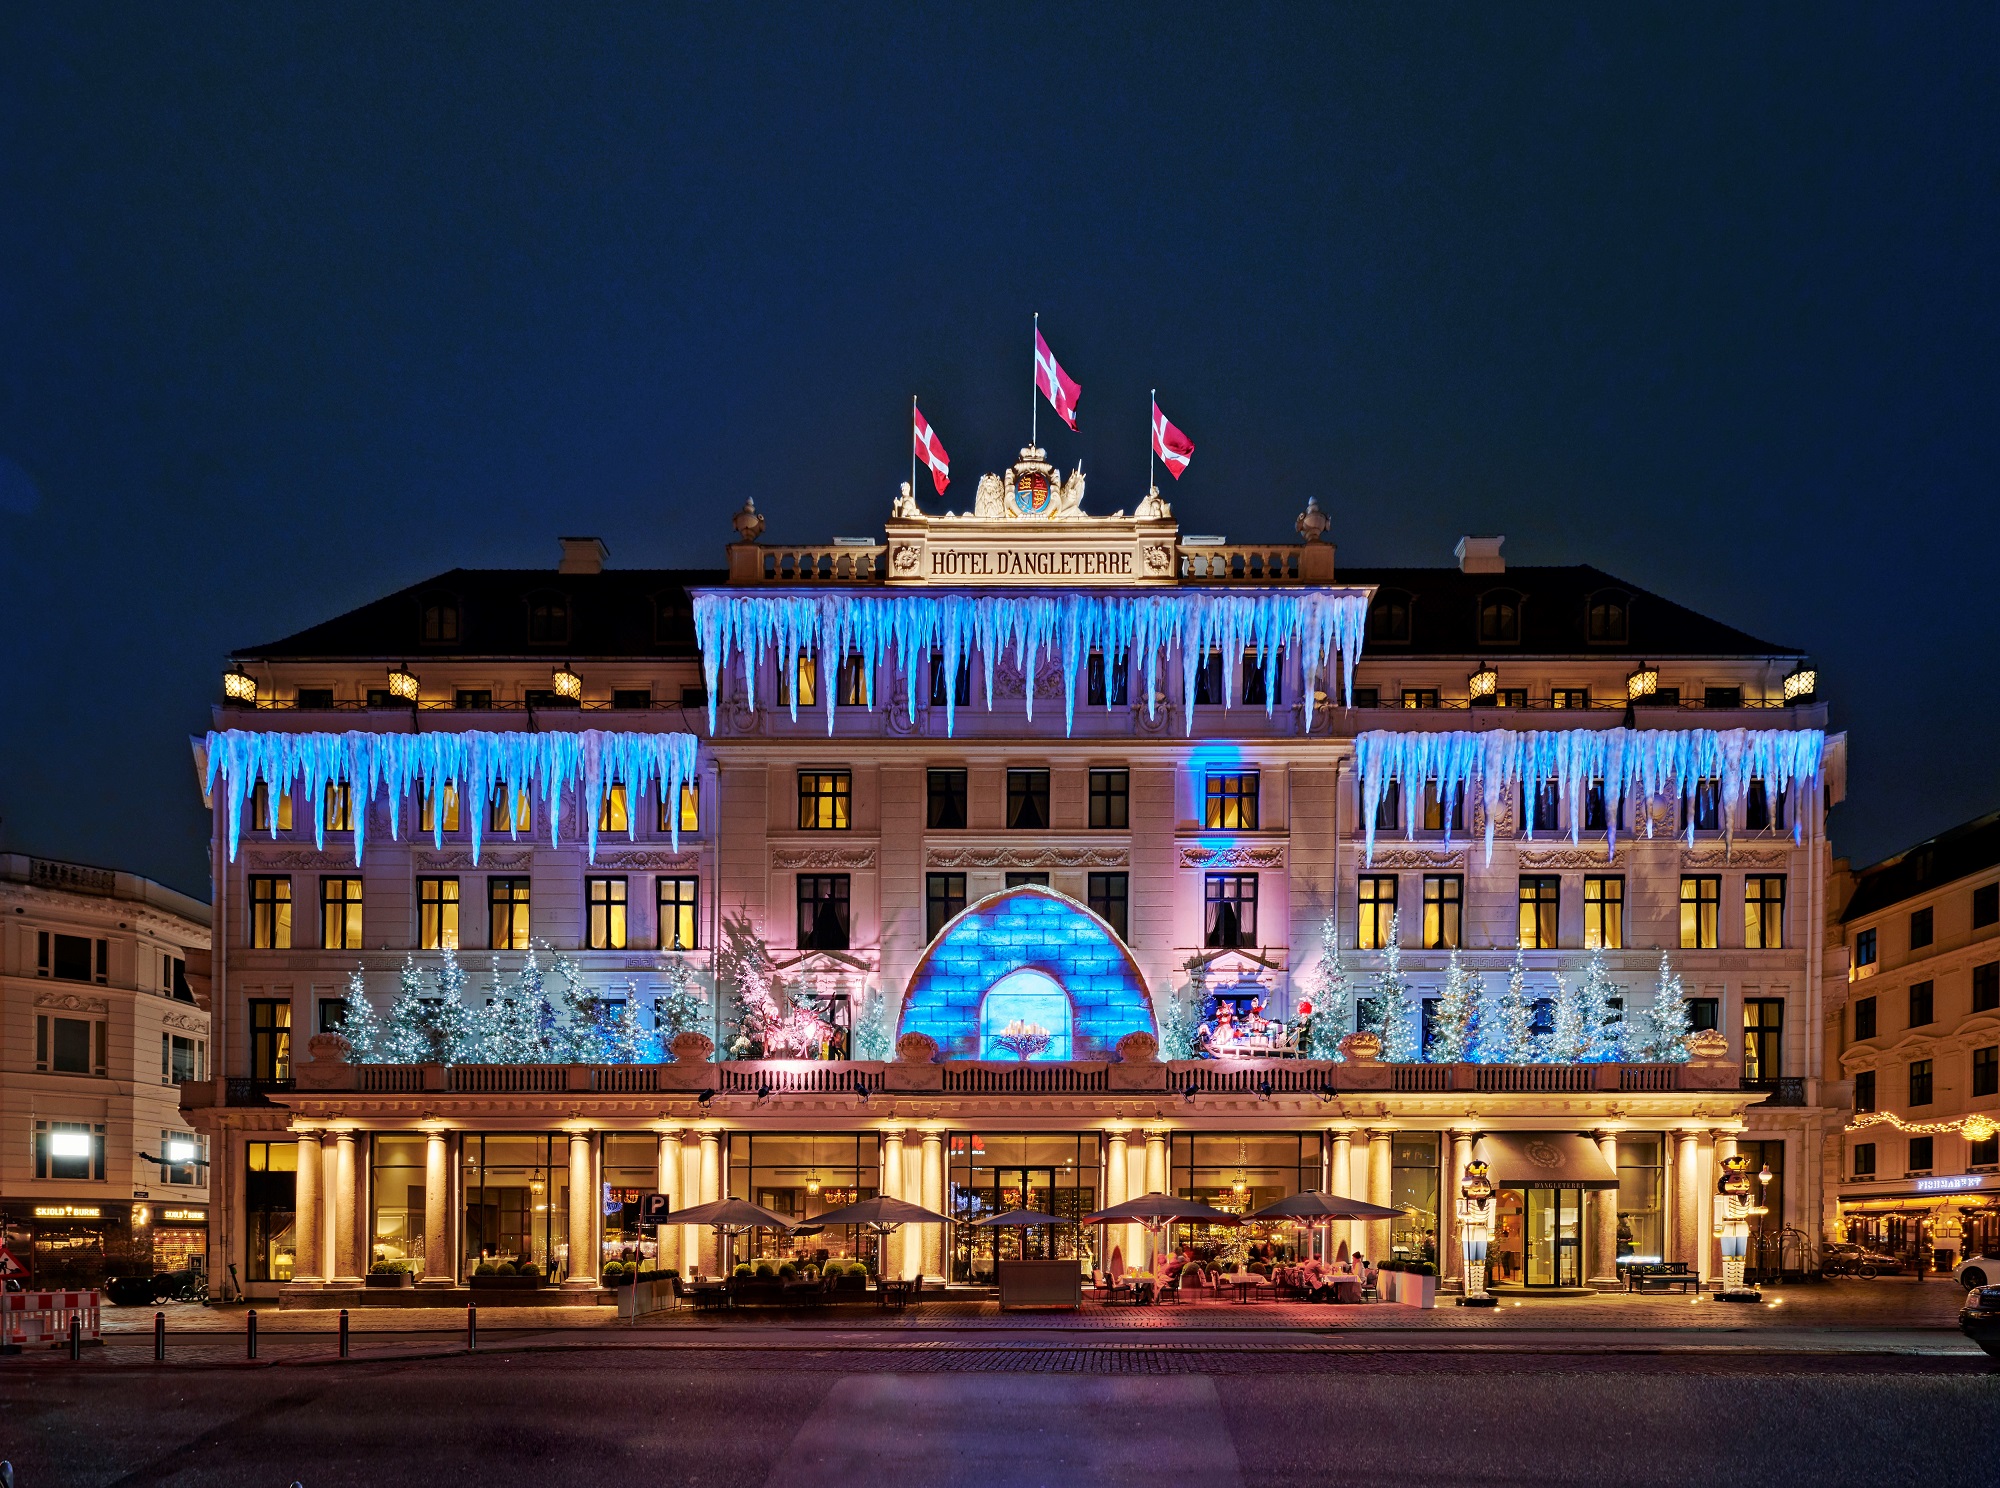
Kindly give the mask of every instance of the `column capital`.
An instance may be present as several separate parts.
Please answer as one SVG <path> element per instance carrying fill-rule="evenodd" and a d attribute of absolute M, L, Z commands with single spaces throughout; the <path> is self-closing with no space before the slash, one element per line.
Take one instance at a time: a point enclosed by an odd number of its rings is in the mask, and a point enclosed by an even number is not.
<path fill-rule="evenodd" d="M 1166 1141 L 1170 1134 L 1170 1130 L 1166 1128 L 1154 1127 L 1147 1127 L 1143 1133 L 1144 1139 L 1149 1143 L 1156 1141 Z"/>
<path fill-rule="evenodd" d="M 1387 1142 L 1395 1135 L 1399 1128 L 1392 1126 L 1372 1126 L 1366 1129 L 1371 1143 Z"/>
<path fill-rule="evenodd" d="M 926 1127 L 920 1131 L 921 1144 L 926 1147 L 942 1146 L 946 1133 L 942 1128 Z"/>
<path fill-rule="evenodd" d="M 894 1141 L 900 1144 L 906 1140 L 907 1134 L 907 1128 L 897 1126 L 881 1128 L 880 1136 L 885 1140 Z"/>
<path fill-rule="evenodd" d="M 684 1135 L 685 1127 L 680 1121 L 664 1120 L 653 1123 L 651 1128 L 660 1138 L 678 1140 Z"/>

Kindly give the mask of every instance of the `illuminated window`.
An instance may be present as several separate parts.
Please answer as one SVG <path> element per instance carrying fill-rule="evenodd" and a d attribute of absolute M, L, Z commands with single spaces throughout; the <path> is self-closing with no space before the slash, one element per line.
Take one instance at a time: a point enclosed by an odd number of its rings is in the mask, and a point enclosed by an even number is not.
<path fill-rule="evenodd" d="M 796 660 L 793 676 L 789 676 L 780 668 L 778 675 L 778 705 L 787 707 L 793 703 L 795 693 L 797 705 L 808 707 L 816 704 L 817 678 L 816 657 L 800 656 Z"/>
<path fill-rule="evenodd" d="M 34 1125 L 34 1174 L 37 1179 L 83 1181 L 102 1181 L 105 1177 L 103 1125 L 75 1122 L 37 1120 Z"/>
<path fill-rule="evenodd" d="M 1519 880 L 1518 898 L 1519 904 L 1518 927 L 1519 944 L 1531 949 L 1552 949 L 1557 946 L 1560 902 L 1560 879 L 1551 875 L 1524 875 Z"/>
<path fill-rule="evenodd" d="M 353 831 L 353 815 L 351 787 L 347 781 L 329 782 L 325 789 L 324 812 L 325 829 L 329 831 Z"/>
<path fill-rule="evenodd" d="M 357 877 L 323 877 L 321 882 L 322 928 L 322 947 L 329 949 L 358 950 L 362 948 L 362 880 Z"/>
<path fill-rule="evenodd" d="M 1089 824 L 1092 829 L 1125 830 L 1129 825 L 1129 772 L 1122 769 L 1097 769 L 1089 771 Z"/>
<path fill-rule="evenodd" d="M 514 790 L 504 783 L 496 787 L 490 810 L 490 830 L 494 832 L 527 832 L 532 830 L 532 814 L 531 797 L 526 790 Z"/>
<path fill-rule="evenodd" d="M 251 947 L 263 949 L 289 949 L 292 944 L 292 906 L 291 881 L 288 876 L 253 876 L 249 879 Z"/>
<path fill-rule="evenodd" d="M 251 797 L 253 830 L 269 832 L 271 828 L 271 791 L 267 783 L 260 779 L 255 784 Z M 290 831 L 293 826 L 293 804 L 291 792 L 287 789 L 277 795 L 277 831 Z"/>
<path fill-rule="evenodd" d="M 803 950 L 844 951 L 850 949 L 850 880 L 847 874 L 800 874 L 797 879 L 797 927 L 798 947 Z"/>
<path fill-rule="evenodd" d="M 586 879 L 587 926 L 587 948 L 597 950 L 623 950 L 627 944 L 627 880 L 623 877 L 591 877 Z"/>
<path fill-rule="evenodd" d="M 1087 875 L 1087 901 L 1090 909 L 1108 923 L 1121 940 L 1128 939 L 1129 875 L 1125 872 L 1092 872 Z"/>
<path fill-rule="evenodd" d="M 526 877 L 509 876 L 488 878 L 489 917 L 489 949 L 528 949 L 530 928 L 530 880 Z"/>
<path fill-rule="evenodd" d="M 423 877 L 418 879 L 419 903 L 419 947 L 428 950 L 456 949 L 460 944 L 460 886 L 457 877 Z"/>
<path fill-rule="evenodd" d="M 1404 688 L 1401 695 L 1401 706 L 1408 710 L 1435 709 L 1440 706 L 1439 690 L 1434 688 Z"/>
<path fill-rule="evenodd" d="M 460 827 L 460 806 L 456 782 L 446 781 L 441 792 L 443 803 L 443 831 L 456 832 Z M 428 791 L 422 791 L 420 807 L 420 830 L 427 832 L 436 830 L 435 822 L 437 803 Z"/>
<path fill-rule="evenodd" d="M 851 824 L 851 777 L 849 772 L 843 771 L 801 771 L 798 776 L 798 825 L 801 830 L 847 830 Z"/>
<path fill-rule="evenodd" d="M 1423 809 L 1423 825 L 1426 830 L 1439 831 L 1444 830 L 1446 817 L 1437 781 L 1430 781 L 1425 783 Z M 1455 832 L 1464 831 L 1465 809 L 1464 790 L 1460 788 L 1452 793 L 1450 816 L 1450 829 Z"/>
<path fill-rule="evenodd" d="M 1257 874 L 1205 874 L 1205 946 L 1212 948 L 1253 947 L 1257 945 Z"/>
<path fill-rule="evenodd" d="M 598 831 L 628 831 L 630 826 L 630 812 L 626 787 L 621 783 L 614 783 L 607 787 L 599 808 Z"/>
<path fill-rule="evenodd" d="M 967 772 L 962 769 L 932 769 L 927 772 L 926 828 L 937 830 L 961 830 L 967 826 Z"/>
<path fill-rule="evenodd" d="M 1251 772 L 1212 773 L 1206 776 L 1204 826 L 1213 830 L 1257 830 L 1259 823 L 1259 773 Z"/>
<path fill-rule="evenodd" d="M 250 1041 L 250 1072 L 252 1079 L 261 1082 L 277 1082 L 292 1078 L 290 1038 L 292 1009 L 290 1001 L 282 999 L 249 999 L 248 1006 Z"/>
<path fill-rule="evenodd" d="M 1683 875 L 1680 881 L 1680 943 L 1682 949 L 1716 949 L 1718 944 L 1720 885 L 1720 877 L 1701 875 Z"/>
<path fill-rule="evenodd" d="M 1424 947 L 1432 949 L 1451 949 L 1462 945 L 1462 913 L 1463 877 L 1458 875 L 1428 875 L 1423 882 L 1424 904 Z"/>
<path fill-rule="evenodd" d="M 1397 903 L 1397 877 L 1393 875 L 1364 875 L 1359 876 L 1357 888 L 1358 905 L 1356 943 L 1358 949 L 1382 949 L 1389 944 Z"/>
<path fill-rule="evenodd" d="M 1588 709 L 1590 705 L 1588 688 L 1556 688 L 1551 691 L 1551 707 L 1557 709 Z"/>
<path fill-rule="evenodd" d="M 1006 824 L 1010 830 L 1045 830 L 1049 824 L 1049 772 L 1044 769 L 1009 769 L 1007 773 L 1007 807 Z"/>
<path fill-rule="evenodd" d="M 699 830 L 700 813 L 699 808 L 699 781 L 690 780 L 682 782 L 678 794 L 678 830 L 682 832 L 694 832 Z M 663 833 L 669 832 L 674 827 L 671 814 L 663 800 L 660 812 L 659 830 Z"/>
<path fill-rule="evenodd" d="M 1782 999 L 1748 998 L 1744 1002 L 1744 1035 L 1743 1076 L 1746 1084 L 1770 1084 L 1778 1080 L 1782 1073 L 1782 1039 L 1784 1004 Z"/>
<path fill-rule="evenodd" d="M 1584 881 L 1584 944 L 1586 949 L 1623 949 L 1624 881 L 1623 876 L 1587 876 Z"/>
<path fill-rule="evenodd" d="M 837 703 L 842 706 L 864 707 L 868 704 L 869 681 L 864 658 L 858 655 L 849 655 L 841 664 L 838 674 Z"/>
<path fill-rule="evenodd" d="M 966 904 L 966 879 L 963 873 L 928 873 L 926 877 L 926 940 L 935 939 L 945 924 L 963 910 Z"/>
<path fill-rule="evenodd" d="M 698 897 L 698 878 L 677 876 L 660 878 L 657 883 L 658 929 L 659 949 L 696 950 L 699 944 Z"/>
<path fill-rule="evenodd" d="M 1786 880 L 1784 875 L 1752 875 L 1746 877 L 1744 906 L 1746 949 L 1781 949 L 1784 943 L 1783 933 Z"/>

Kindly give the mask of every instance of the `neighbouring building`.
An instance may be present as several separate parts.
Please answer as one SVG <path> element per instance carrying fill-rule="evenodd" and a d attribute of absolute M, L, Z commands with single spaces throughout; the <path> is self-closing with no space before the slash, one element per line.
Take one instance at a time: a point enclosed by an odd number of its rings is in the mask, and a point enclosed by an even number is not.
<path fill-rule="evenodd" d="M 0 1106 L 10 1138 L 0 1152 L 0 1218 L 11 1251 L 30 1269 L 30 1286 L 53 1289 L 97 1286 L 107 1278 L 205 1267 L 208 1231 L 208 1140 L 190 1128 L 180 1111 L 180 1087 L 209 1078 L 209 909 L 195 899 L 130 873 L 15 854 L 0 854 Z"/>
<path fill-rule="evenodd" d="M 773 544 L 749 505 L 717 570 L 617 570 L 596 539 L 567 539 L 552 570 L 454 570 L 282 640 L 237 651 L 199 757 L 213 815 L 218 996 L 215 1079 L 185 1092 L 189 1117 L 215 1144 L 216 1241 L 254 1293 L 332 1304 L 376 1267 L 457 1288 L 481 1265 L 533 1263 L 590 1297 L 606 1257 L 643 1252 L 676 1267 L 823 1253 L 966 1283 L 1022 1250 L 1098 1266 L 1139 1255 L 1143 1233 L 1077 1222 L 1107 1202 L 1169 1189 L 1244 1211 L 1305 1188 L 1393 1203 L 1399 1221 L 1336 1226 L 1323 1242 L 1459 1269 L 1452 1200 L 1475 1151 L 1501 1187 L 1494 1279 L 1528 1293 L 1616 1285 L 1620 1257 L 1679 1258 L 1707 1274 L 1718 1160 L 1740 1150 L 1767 1172 L 1765 1261 L 1779 1266 L 1785 1229 L 1818 1237 L 1826 1121 L 1817 983 L 1827 919 L 1825 814 L 1845 771 L 1805 659 L 1594 568 L 1509 566 L 1497 538 L 1466 538 L 1444 567 L 1337 570 L 1325 515 L 1309 504 L 1292 543 L 1184 536 L 1156 492 L 1109 518 L 1081 512 L 1082 485 L 1029 450 L 962 515 L 926 516 L 905 491 L 881 539 Z M 639 1224 L 642 1202 L 745 1197 L 798 1220 L 879 1191 L 964 1219 L 1026 1205 L 1063 1218 L 1049 1230 L 928 1229 L 740 1237 Z M 1687 1014 L 1653 1017 L 1664 951 Z"/>
<path fill-rule="evenodd" d="M 1836 926 L 1846 953 L 1830 963 L 1826 1015 L 1837 1033 L 1835 1077 L 1851 1084 L 1851 1117 L 1836 1138 L 1838 1237 L 1929 1266 L 1971 1255 L 2000 1256 L 2000 812 L 1957 827 L 1844 878 L 1845 900 Z"/>

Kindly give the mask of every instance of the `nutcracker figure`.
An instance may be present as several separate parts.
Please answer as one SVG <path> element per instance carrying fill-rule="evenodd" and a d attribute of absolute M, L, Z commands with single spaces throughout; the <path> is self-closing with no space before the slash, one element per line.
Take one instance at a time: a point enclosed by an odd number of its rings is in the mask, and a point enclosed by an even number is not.
<path fill-rule="evenodd" d="M 1714 1232 L 1720 1239 L 1723 1268 L 1723 1285 L 1717 1293 L 1718 1300 L 1755 1301 L 1761 1295 L 1744 1283 L 1749 1240 L 1753 1182 L 1748 1170 L 1748 1158 L 1736 1153 L 1724 1159 L 1722 1176 L 1718 1180 Z"/>
<path fill-rule="evenodd" d="M 1461 1306 L 1495 1306 L 1498 1300 L 1485 1289 L 1485 1274 L 1495 1203 L 1495 1189 L 1490 1179 L 1488 1163 L 1474 1158 L 1466 1166 L 1455 1211 L 1459 1222 L 1464 1268 L 1464 1294 L 1459 1301 Z"/>

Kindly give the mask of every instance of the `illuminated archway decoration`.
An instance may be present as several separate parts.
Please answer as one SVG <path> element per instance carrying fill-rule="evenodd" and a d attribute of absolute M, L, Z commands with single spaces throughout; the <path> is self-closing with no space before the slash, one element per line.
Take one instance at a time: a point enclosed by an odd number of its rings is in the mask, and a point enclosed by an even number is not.
<path fill-rule="evenodd" d="M 990 992 L 1021 997 L 1024 1021 L 1051 1024 L 1027 1011 L 1030 996 L 1042 1007 L 1052 987 L 1066 996 L 1070 1013 L 1068 1058 L 1083 1060 L 1111 1058 L 1119 1039 L 1132 1032 L 1157 1034 L 1149 994 L 1137 963 L 1109 925 L 1084 905 L 1047 887 L 1021 886 L 980 899 L 948 923 L 932 943 L 911 975 L 898 1032 L 922 1032 L 935 1040 L 945 1058 L 987 1058 L 981 1024 Z M 1016 978 L 1022 972 L 1040 973 L 1038 978 Z M 1003 1050 L 990 1057 L 1010 1058 Z"/>

